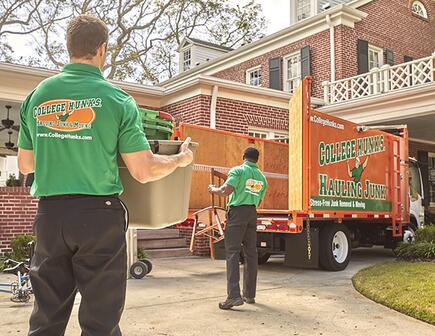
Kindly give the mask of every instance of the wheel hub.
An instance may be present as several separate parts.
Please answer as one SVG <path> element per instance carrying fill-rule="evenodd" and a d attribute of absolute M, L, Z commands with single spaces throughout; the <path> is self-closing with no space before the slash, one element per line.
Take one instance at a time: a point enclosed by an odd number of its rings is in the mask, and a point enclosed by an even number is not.
<path fill-rule="evenodd" d="M 339 263 L 343 263 L 347 258 L 349 250 L 349 247 L 347 239 L 345 233 L 341 231 L 337 231 L 334 236 L 333 238 L 332 247 L 332 252 L 335 260 Z"/>

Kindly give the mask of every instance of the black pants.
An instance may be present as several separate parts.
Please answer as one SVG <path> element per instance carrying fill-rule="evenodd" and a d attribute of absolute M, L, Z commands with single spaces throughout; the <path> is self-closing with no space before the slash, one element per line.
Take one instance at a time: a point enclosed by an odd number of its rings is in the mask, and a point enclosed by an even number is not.
<path fill-rule="evenodd" d="M 37 241 L 35 251 L 31 264 L 30 277 L 35 297 L 34 309 L 30 318 L 30 336 L 63 336 L 70 316 L 77 290 L 78 289 L 82 297 L 79 310 L 79 321 L 82 331 L 82 336 L 104 336 L 121 335 L 119 322 L 124 306 L 127 274 L 125 233 L 126 227 L 126 210 L 118 198 L 109 196 L 77 196 L 68 198 L 44 199 L 40 200 L 34 227 Z"/>
<path fill-rule="evenodd" d="M 227 223 L 225 230 L 225 245 L 226 257 L 227 279 L 227 290 L 228 298 L 237 298 L 241 296 L 239 283 L 240 279 L 240 273 L 239 264 L 241 248 L 243 243 L 243 249 L 245 260 L 244 264 L 243 285 L 243 295 L 248 298 L 255 298 L 256 292 L 257 271 L 258 265 L 256 223 L 257 217 L 256 208 L 253 206 L 237 206 L 229 209 Z"/>

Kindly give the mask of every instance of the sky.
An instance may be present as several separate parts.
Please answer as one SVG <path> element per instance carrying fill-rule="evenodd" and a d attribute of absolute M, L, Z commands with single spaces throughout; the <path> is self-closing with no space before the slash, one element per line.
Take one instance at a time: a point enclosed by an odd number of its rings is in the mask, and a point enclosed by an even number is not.
<path fill-rule="evenodd" d="M 258 3 L 262 5 L 263 9 L 263 13 L 269 22 L 268 23 L 268 27 L 267 36 L 277 31 L 285 28 L 289 26 L 290 20 L 290 0 L 254 0 Z"/>

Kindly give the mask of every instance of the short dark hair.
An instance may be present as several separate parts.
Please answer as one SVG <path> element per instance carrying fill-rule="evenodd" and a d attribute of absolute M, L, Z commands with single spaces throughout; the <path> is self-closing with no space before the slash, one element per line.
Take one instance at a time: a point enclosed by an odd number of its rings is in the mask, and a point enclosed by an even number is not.
<path fill-rule="evenodd" d="M 255 162 L 258 162 L 259 156 L 259 152 L 256 148 L 252 147 L 247 147 L 244 152 L 243 159 Z"/>
<path fill-rule="evenodd" d="M 97 50 L 103 43 L 107 43 L 108 39 L 108 29 L 105 23 L 100 19 L 91 15 L 84 14 L 73 18 L 68 24 L 67 29 L 67 34 L 66 38 L 67 42 L 67 47 L 70 57 L 81 58 L 91 58 L 96 55 Z"/>

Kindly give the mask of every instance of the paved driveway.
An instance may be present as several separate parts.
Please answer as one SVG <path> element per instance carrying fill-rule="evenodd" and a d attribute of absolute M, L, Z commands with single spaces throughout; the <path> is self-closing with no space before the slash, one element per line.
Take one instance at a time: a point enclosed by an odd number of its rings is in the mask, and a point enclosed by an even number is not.
<path fill-rule="evenodd" d="M 293 269 L 282 266 L 282 259 L 277 258 L 260 268 L 257 305 L 244 305 L 232 311 L 220 311 L 217 306 L 218 301 L 225 297 L 225 266 L 223 261 L 212 261 L 200 258 L 164 259 L 154 260 L 154 269 L 149 276 L 141 280 L 129 280 L 126 307 L 121 324 L 125 336 L 163 335 L 172 336 L 252 335 L 266 335 L 345 336 L 349 335 L 374 336 L 435 336 L 435 327 L 416 320 L 374 303 L 357 293 L 352 287 L 351 278 L 358 270 L 369 265 L 392 259 L 391 252 L 380 249 L 362 249 L 354 251 L 353 261 L 344 272 L 333 273 L 316 270 Z M 0 335 L 25 335 L 32 304 L 20 305 L 10 303 L 7 296 L 0 294 Z M 77 320 L 79 297 L 76 302 L 70 324 L 66 332 L 67 336 L 80 335 Z M 3 281 L 5 276 L 0 276 Z"/>

